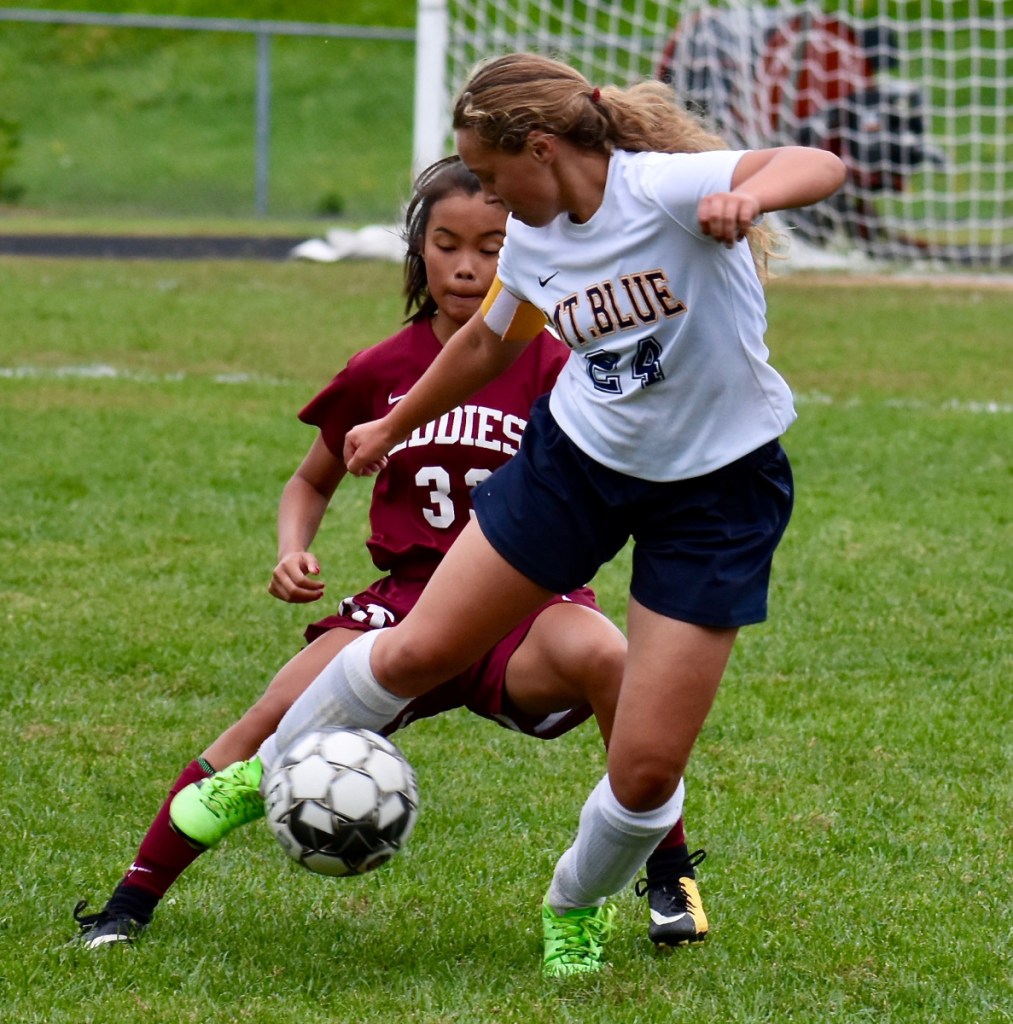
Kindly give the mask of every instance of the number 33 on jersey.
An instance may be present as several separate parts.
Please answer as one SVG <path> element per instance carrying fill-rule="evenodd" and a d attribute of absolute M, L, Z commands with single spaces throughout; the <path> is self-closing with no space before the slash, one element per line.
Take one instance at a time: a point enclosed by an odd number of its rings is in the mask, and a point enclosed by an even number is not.
<path fill-rule="evenodd" d="M 375 565 L 385 572 L 410 573 L 415 566 L 431 571 L 433 560 L 442 556 L 467 522 L 471 511 L 470 491 L 516 453 L 533 402 L 552 387 L 570 352 L 563 343 L 546 332 L 540 332 L 505 373 L 472 396 L 466 403 L 418 430 L 391 451 L 387 467 L 375 479 L 370 519 L 371 535 L 367 543 Z M 300 414 L 300 420 L 318 427 L 330 451 L 341 457 L 345 434 L 353 425 L 381 417 L 408 391 L 442 350 L 428 322 L 413 323 L 396 335 L 357 355 Z M 405 501 L 407 494 L 416 494 L 417 501 Z"/>

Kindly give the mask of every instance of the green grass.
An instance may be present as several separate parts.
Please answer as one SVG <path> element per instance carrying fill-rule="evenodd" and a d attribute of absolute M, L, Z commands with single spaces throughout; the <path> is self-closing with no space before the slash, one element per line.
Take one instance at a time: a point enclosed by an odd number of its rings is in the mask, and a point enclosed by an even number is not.
<path fill-rule="evenodd" d="M 408 849 L 387 868 L 357 881 L 313 877 L 282 858 L 263 826 L 250 827 L 190 869 L 137 946 L 90 953 L 68 946 L 75 900 L 100 904 L 123 871 L 177 770 L 244 709 L 297 647 L 307 612 L 268 598 L 277 496 L 313 436 L 293 415 L 356 348 L 388 334 L 399 320 L 397 266 L 140 263 L 0 261 L 0 425 L 4 462 L 0 504 L 0 687 L 4 798 L 0 803 L 0 862 L 4 863 L 0 1016 L 17 1024 L 232 1022 L 517 1022 L 887 1022 L 981 1024 L 1011 1020 L 1011 905 L 1010 420 L 1009 295 L 998 290 L 840 287 L 790 278 L 770 288 L 771 350 L 799 394 L 800 419 L 786 437 L 798 479 L 798 511 L 776 561 L 770 622 L 744 632 L 691 766 L 686 817 L 692 844 L 709 850 L 699 878 L 714 930 L 704 946 L 661 957 L 646 942 L 644 905 L 623 892 L 610 970 L 604 976 L 550 985 L 539 979 L 538 901 L 603 760 L 593 728 L 544 745 L 461 714 L 415 725 L 398 738 L 419 773 L 424 811 Z M 316 546 L 334 599 L 373 578 L 363 549 L 368 483 L 344 483 Z M 608 612 L 622 622 L 627 566 L 623 556 L 596 581 Z"/>
<path fill-rule="evenodd" d="M 1 87 L 8 101 L 5 115 L 20 126 L 20 147 L 4 183 L 24 190 L 15 209 L 37 211 L 38 217 L 82 215 L 221 217 L 250 216 L 254 210 L 254 123 L 255 45 L 251 36 L 73 27 L 3 25 Z M 410 186 L 413 53 L 411 43 L 279 38 L 273 42 L 268 207 L 271 217 L 306 218 L 344 214 L 356 221 L 393 219 Z"/>
<path fill-rule="evenodd" d="M 55 218 L 249 218 L 255 210 L 255 41 L 252 35 L 3 22 L 0 26 L 0 205 L 0 213 L 43 223 Z M 395 219 L 410 187 L 414 53 L 411 42 L 275 37 L 271 44 L 271 101 L 268 218 L 286 220 L 346 217 L 353 222 Z M 297 21 L 412 28 L 415 6 L 394 0 L 364 0 L 336 5 L 314 0 L 203 4 L 202 0 L 118 3 L 116 13 Z M 20 5 L 30 8 L 109 12 L 107 3 L 48 0 Z"/>

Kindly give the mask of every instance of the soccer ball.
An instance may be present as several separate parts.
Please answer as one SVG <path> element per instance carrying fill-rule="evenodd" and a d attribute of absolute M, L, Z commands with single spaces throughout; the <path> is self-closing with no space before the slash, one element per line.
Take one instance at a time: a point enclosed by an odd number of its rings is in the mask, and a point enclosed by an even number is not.
<path fill-rule="evenodd" d="M 331 728 L 305 733 L 289 747 L 265 783 L 267 824 L 287 854 L 311 871 L 334 877 L 367 873 L 391 859 L 406 842 L 417 820 L 418 794 L 414 771 L 394 744 L 377 734 L 360 728 Z"/>

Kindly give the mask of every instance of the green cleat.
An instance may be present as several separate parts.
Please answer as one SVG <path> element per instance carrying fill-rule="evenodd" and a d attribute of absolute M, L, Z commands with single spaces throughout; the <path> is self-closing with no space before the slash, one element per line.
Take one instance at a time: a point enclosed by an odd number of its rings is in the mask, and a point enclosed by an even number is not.
<path fill-rule="evenodd" d="M 247 761 L 238 761 L 212 776 L 184 787 L 172 800 L 169 813 L 172 827 L 190 843 L 200 848 L 212 847 L 235 828 L 263 817 L 265 813 L 265 802 L 259 791 L 263 769 L 259 756 Z"/>
<path fill-rule="evenodd" d="M 544 936 L 543 974 L 547 977 L 557 977 L 600 971 L 604 965 L 603 946 L 609 936 L 615 908 L 610 905 L 574 909 L 558 914 L 546 904 L 542 908 Z"/>

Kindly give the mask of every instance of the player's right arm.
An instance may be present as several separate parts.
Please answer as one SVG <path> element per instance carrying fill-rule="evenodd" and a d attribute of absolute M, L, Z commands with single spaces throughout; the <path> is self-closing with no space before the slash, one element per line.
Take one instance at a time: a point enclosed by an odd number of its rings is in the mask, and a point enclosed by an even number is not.
<path fill-rule="evenodd" d="M 449 339 L 438 356 L 407 394 L 383 418 L 358 425 L 345 436 L 344 455 L 348 471 L 358 475 L 373 475 L 385 466 L 387 453 L 416 429 L 457 407 L 473 394 L 508 369 L 527 345 L 545 325 L 545 317 L 540 310 L 507 292 L 497 278 L 480 310 Z"/>
<path fill-rule="evenodd" d="M 268 589 L 273 596 L 291 603 L 306 603 L 318 600 L 323 596 L 325 584 L 315 577 L 320 573 L 319 562 L 309 550 L 334 492 L 346 472 L 344 464 L 327 447 L 322 436 L 318 436 L 304 459 L 283 490 L 278 509 L 278 559 Z"/>
<path fill-rule="evenodd" d="M 809 147 L 788 146 L 748 151 L 739 160 L 733 173 L 730 191 L 713 193 L 702 198 L 697 209 L 702 232 L 729 247 L 744 237 L 756 217 L 768 212 L 811 205 L 833 194 L 844 183 L 846 170 L 841 160 L 830 152 Z"/>

